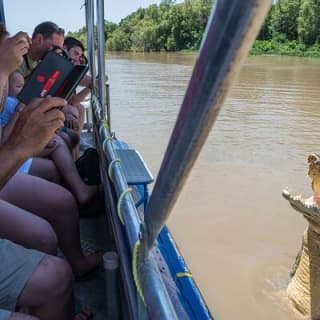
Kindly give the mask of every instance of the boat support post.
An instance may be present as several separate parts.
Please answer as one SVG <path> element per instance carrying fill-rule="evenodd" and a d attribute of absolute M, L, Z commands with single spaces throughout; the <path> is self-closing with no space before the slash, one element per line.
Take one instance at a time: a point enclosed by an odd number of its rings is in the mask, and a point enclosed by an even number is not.
<path fill-rule="evenodd" d="M 96 0 L 97 16 L 97 35 L 98 67 L 99 72 L 98 77 L 98 91 L 103 114 L 102 115 L 103 119 L 106 119 L 110 132 L 111 130 L 111 126 L 110 113 L 109 104 L 107 101 L 106 73 L 105 68 L 105 47 L 104 24 L 104 0 Z"/>
<path fill-rule="evenodd" d="M 200 50 L 176 123 L 163 159 L 145 215 L 146 233 L 146 245 L 149 251 L 163 227 L 201 150 L 210 131 L 226 98 L 232 84 L 236 78 L 264 21 L 270 7 L 272 0 L 217 0 L 208 22 L 204 38 L 201 45 Z"/>
<path fill-rule="evenodd" d="M 86 20 L 87 38 L 87 52 L 89 68 L 91 75 L 92 81 L 91 85 L 93 89 L 92 91 L 93 93 L 96 91 L 95 86 L 94 80 L 96 77 L 95 51 L 94 40 L 94 0 L 85 0 L 85 16 Z M 86 120 L 88 125 L 88 129 L 92 129 L 94 120 L 96 119 L 92 116 L 92 109 L 89 109 L 87 114 L 87 118 Z M 90 116 L 88 116 L 88 113 L 90 113 Z"/>
<path fill-rule="evenodd" d="M 148 305 L 155 314 L 154 319 L 163 319 L 157 311 L 155 303 L 157 299 L 156 294 L 157 289 L 150 280 L 159 277 L 154 273 L 154 269 L 151 264 L 152 248 L 170 213 L 210 131 L 226 98 L 232 84 L 236 78 L 264 21 L 271 4 L 272 0 L 217 0 L 210 17 L 191 78 L 171 137 L 160 168 L 159 172 L 144 218 L 144 222 L 141 227 L 138 255 L 137 274 L 143 295 Z"/>
<path fill-rule="evenodd" d="M 3 0 L 0 0 L 0 23 L 1 23 L 5 25 L 6 24 L 5 17 L 4 7 L 3 4 Z"/>

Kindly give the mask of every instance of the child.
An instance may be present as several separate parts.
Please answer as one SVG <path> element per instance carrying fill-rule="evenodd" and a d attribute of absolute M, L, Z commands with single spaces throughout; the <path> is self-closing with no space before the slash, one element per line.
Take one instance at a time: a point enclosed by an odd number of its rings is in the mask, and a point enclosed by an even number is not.
<path fill-rule="evenodd" d="M 8 82 L 8 96 L 6 99 L 4 107 L 2 112 L 0 112 L 0 124 L 2 128 L 2 134 L 1 143 L 5 141 L 10 134 L 14 126 L 19 114 L 24 106 L 20 104 L 17 97 L 21 91 L 24 85 L 24 77 L 18 72 L 16 71 L 9 75 Z M 21 165 L 17 171 L 18 173 L 34 175 L 43 178 L 52 182 L 59 183 L 61 179 L 60 175 L 52 161 L 46 159 L 34 158 L 29 158 Z"/>
<path fill-rule="evenodd" d="M 8 96 L 15 97 L 19 96 L 18 95 L 21 91 L 24 85 L 24 79 L 22 75 L 19 72 L 15 71 L 10 75 L 8 80 L 9 82 L 8 92 Z"/>
<path fill-rule="evenodd" d="M 53 138 L 42 151 L 42 152 L 35 157 L 28 159 L 18 170 L 18 172 L 37 176 L 56 183 L 64 182 L 72 192 L 77 200 L 79 205 L 86 208 L 92 204 L 97 199 L 99 188 L 84 183 L 79 174 L 76 167 L 67 144 L 61 136 L 57 135 L 54 139 Z M 9 136 L 21 111 L 23 104 L 19 103 L 17 97 L 21 90 L 24 84 L 24 80 L 22 76 L 19 72 L 13 72 L 9 78 L 9 95 L 7 98 L 3 112 L 0 115 L 0 123 L 2 127 L 4 125 L 3 132 L 2 143 Z"/>
<path fill-rule="evenodd" d="M 19 110 L 20 112 L 20 109 L 16 109 L 19 102 L 17 98 L 18 95 L 22 89 L 24 85 L 24 79 L 22 75 L 18 72 L 14 72 L 9 76 L 8 83 L 9 87 L 8 88 L 8 96 L 5 102 L 5 105 L 3 110 L 0 114 L 0 123 L 3 127 L 7 125 L 12 117 L 14 116 L 14 112 Z"/>
<path fill-rule="evenodd" d="M 0 114 L 0 124 L 3 128 L 2 137 L 2 143 L 8 137 L 16 121 L 21 106 L 18 107 L 19 102 L 17 98 L 18 95 L 22 89 L 24 85 L 24 79 L 22 75 L 18 72 L 14 72 L 9 76 L 8 83 L 8 96 L 6 99 L 5 104 L 3 110 Z M 32 158 L 30 158 L 22 164 L 18 170 L 19 173 L 23 173 L 28 174 L 32 163 Z"/>

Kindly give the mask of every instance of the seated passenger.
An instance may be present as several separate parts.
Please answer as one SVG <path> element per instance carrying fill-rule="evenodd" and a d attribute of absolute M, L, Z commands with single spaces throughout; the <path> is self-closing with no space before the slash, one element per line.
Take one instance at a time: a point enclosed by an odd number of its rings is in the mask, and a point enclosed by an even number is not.
<path fill-rule="evenodd" d="M 92 82 L 90 76 L 86 75 L 80 82 L 80 86 L 84 87 L 80 92 L 74 93 L 63 110 L 65 114 L 66 120 L 66 127 L 76 131 L 80 135 L 82 131 L 84 123 L 85 117 L 85 109 L 81 102 L 91 93 L 92 87 Z M 85 50 L 84 46 L 80 41 L 75 38 L 71 37 L 67 37 L 64 41 L 64 47 L 75 65 L 83 64 L 87 64 L 87 60 L 84 55 Z M 77 143 L 73 148 L 73 154 L 75 161 L 79 156 L 79 146 Z"/>
<path fill-rule="evenodd" d="M 54 22 L 46 21 L 36 26 L 33 32 L 32 37 L 32 42 L 29 50 L 27 54 L 25 55 L 21 65 L 19 66 L 18 71 L 23 75 L 25 79 L 30 75 L 32 71 L 42 58 L 46 52 L 55 46 L 62 47 L 64 40 L 64 30 L 56 25 Z"/>
<path fill-rule="evenodd" d="M 31 320 L 41 319 L 68 320 L 74 316 L 74 309 L 72 289 L 72 274 L 70 268 L 66 262 L 49 254 L 56 252 L 57 239 L 68 260 L 75 274 L 82 274 L 92 269 L 100 262 L 101 254 L 96 254 L 85 258 L 82 254 L 78 235 L 79 231 L 76 209 L 72 197 L 63 188 L 40 179 L 25 175 L 19 175 L 13 176 L 17 169 L 25 160 L 41 150 L 55 134 L 63 124 L 64 119 L 63 114 L 56 108 L 66 103 L 61 99 L 57 98 L 35 99 L 21 113 L 12 132 L 4 144 L 0 146 L 0 222 L 0 256 L 2 260 L 0 267 L 0 319 L 26 319 L 27 317 L 14 311 L 17 306 L 29 307 L 33 316 L 28 317 Z M 0 44 L 0 96 L 5 98 L 8 77 L 22 61 L 22 55 L 26 53 L 30 44 L 27 34 L 19 33 Z M 41 216 L 50 221 L 55 231 L 46 220 L 40 218 Z M 48 254 L 42 253 L 31 248 L 40 250 Z M 2 36 L 0 27 L 0 43 Z M 35 210 L 27 211 L 28 207 Z M 67 202 L 71 201 L 71 207 Z M 4 239 L 10 239 L 13 243 Z"/>
<path fill-rule="evenodd" d="M 19 102 L 17 98 L 18 95 L 22 89 L 24 84 L 24 78 L 20 73 L 15 71 L 9 76 L 8 95 L 2 112 L 0 112 L 0 124 L 3 129 L 2 132 L 2 142 L 5 141 L 10 134 L 16 121 L 22 106 L 18 106 Z M 61 177 L 55 165 L 52 161 L 48 159 L 38 158 L 29 158 L 21 165 L 17 172 L 20 173 L 29 174 L 40 177 L 52 182 L 57 183 L 61 182 Z"/>
<path fill-rule="evenodd" d="M 98 191 L 97 186 L 90 186 L 84 183 L 79 174 L 72 158 L 69 150 L 62 138 L 57 135 L 36 157 L 30 158 L 18 169 L 18 172 L 29 174 L 57 183 L 61 182 L 61 176 L 75 196 L 80 206 L 88 205 L 91 200 L 93 200 Z M 0 122 L 4 129 L 2 141 L 5 141 L 12 131 L 20 113 L 23 109 L 23 104 L 19 104 L 17 97 L 23 86 L 24 80 L 22 76 L 19 72 L 14 72 L 9 77 L 9 94 L 3 111 L 0 115 Z"/>

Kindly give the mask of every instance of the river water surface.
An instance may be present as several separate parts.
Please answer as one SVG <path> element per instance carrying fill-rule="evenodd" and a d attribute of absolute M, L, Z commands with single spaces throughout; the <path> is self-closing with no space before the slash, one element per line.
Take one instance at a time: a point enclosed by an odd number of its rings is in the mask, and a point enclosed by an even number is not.
<path fill-rule="evenodd" d="M 258 57 L 248 58 L 217 120 L 180 197 L 170 217 L 168 224 L 187 263 L 215 319 L 244 319 L 248 320 L 267 319 L 300 319 L 293 311 L 286 298 L 285 290 L 289 280 L 288 276 L 301 244 L 302 233 L 306 227 L 306 222 L 302 216 L 291 208 L 281 195 L 282 189 L 288 185 L 292 190 L 307 196 L 311 193 L 310 180 L 307 176 L 307 166 L 306 159 L 309 153 L 320 151 L 320 92 L 319 88 L 320 70 L 320 60 L 282 57 Z M 140 151 L 155 177 L 158 171 L 196 59 L 196 55 L 162 54 L 113 54 L 107 56 L 107 71 L 109 78 L 112 114 L 112 127 L 118 137 L 128 142 L 130 146 Z"/>

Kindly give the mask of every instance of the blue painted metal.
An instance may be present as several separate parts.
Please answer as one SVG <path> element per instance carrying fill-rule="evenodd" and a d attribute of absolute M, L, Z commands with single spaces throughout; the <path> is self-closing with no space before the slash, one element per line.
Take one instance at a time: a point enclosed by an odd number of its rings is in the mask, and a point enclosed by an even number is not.
<path fill-rule="evenodd" d="M 145 295 L 146 299 L 145 306 L 142 301 L 141 296 L 137 295 L 138 290 L 134 293 L 131 292 L 131 296 L 135 295 L 135 300 L 130 302 L 134 319 L 143 320 L 147 312 L 148 319 L 171 320 L 178 319 L 176 315 L 174 307 L 164 284 L 163 279 L 159 275 L 159 271 L 155 261 L 152 255 L 144 258 L 141 267 L 148 276 L 147 285 L 152 287 L 152 291 L 149 295 Z M 112 215 L 113 223 L 117 228 L 113 230 L 120 234 L 115 237 L 121 239 L 126 239 L 127 243 L 126 246 L 122 246 L 120 254 L 121 266 L 126 269 L 124 273 L 128 276 L 131 271 L 131 278 L 133 275 L 132 268 L 128 270 L 128 264 L 123 264 L 123 261 L 127 261 L 133 258 L 134 247 L 138 243 L 141 229 L 141 215 L 138 213 L 131 195 L 128 193 L 121 203 L 121 214 L 123 222 L 122 229 L 119 225 L 119 215 Z M 102 114 L 99 100 L 93 94 L 92 101 L 92 105 L 94 109 L 93 114 L 96 118 L 94 122 L 100 125 L 94 129 L 98 134 L 101 145 L 98 148 L 103 151 L 101 155 L 101 162 L 108 162 L 107 169 L 111 161 L 113 163 L 110 177 L 114 188 L 116 197 L 119 199 L 121 195 L 128 189 L 128 185 L 121 167 L 121 163 L 113 162 L 118 157 L 114 148 L 113 140 L 109 131 L 105 125 L 105 121 L 98 117 Z M 142 288 L 147 284 L 143 283 Z M 133 305 L 135 302 L 135 309 Z"/>
<path fill-rule="evenodd" d="M 5 17 L 4 7 L 3 4 L 3 0 L 0 0 L 0 23 L 5 24 L 6 24 Z"/>
<path fill-rule="evenodd" d="M 146 186 L 154 181 L 153 177 L 146 165 L 141 156 L 136 150 L 130 149 L 118 149 L 116 151 L 121 161 L 121 165 L 127 182 L 129 186 L 135 185 L 138 186 L 139 193 L 141 197 L 135 204 L 137 208 L 142 204 L 144 204 L 144 209 L 145 211 L 149 198 L 149 194 Z"/>
<path fill-rule="evenodd" d="M 180 293 L 180 301 L 183 305 L 187 313 L 190 317 L 190 319 L 201 320 L 213 319 L 213 318 L 195 282 L 191 273 L 178 249 L 167 227 L 164 227 L 157 239 L 157 245 L 166 261 L 169 267 L 171 274 Z M 185 274 L 180 277 L 179 274 Z"/>
<path fill-rule="evenodd" d="M 121 196 L 128 190 L 128 184 L 121 164 L 114 162 L 116 155 L 110 132 L 104 125 L 105 121 L 101 115 L 101 108 L 97 107 L 99 103 L 92 101 L 96 107 L 94 114 L 99 125 L 98 131 L 102 141 L 102 147 L 108 164 L 112 166 L 110 179 L 112 180 L 117 198 L 124 200 L 121 204 L 123 228 L 117 228 L 117 232 L 123 233 L 127 242 L 126 251 L 120 254 L 133 257 L 132 263 L 137 295 L 138 320 L 145 316 L 141 301 L 145 301 L 145 308 L 148 312 L 148 318 L 153 320 L 194 319 L 213 319 L 185 263 L 168 231 L 164 226 L 173 206 L 217 116 L 232 82 L 237 74 L 257 34 L 272 0 L 218 0 L 211 16 L 194 70 L 174 129 L 148 206 L 143 218 L 137 211 L 130 193 L 125 199 Z M 126 270 L 127 276 L 130 271 Z"/>
<path fill-rule="evenodd" d="M 145 215 L 146 245 L 151 250 L 155 240 L 164 226 L 178 197 L 216 119 L 233 82 L 236 78 L 258 33 L 271 4 L 272 0 L 217 0 L 210 16 L 195 66 L 187 89 L 172 133 L 161 165 Z"/>

